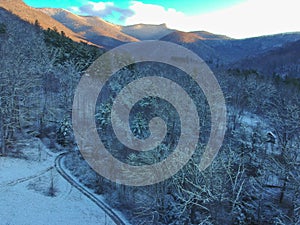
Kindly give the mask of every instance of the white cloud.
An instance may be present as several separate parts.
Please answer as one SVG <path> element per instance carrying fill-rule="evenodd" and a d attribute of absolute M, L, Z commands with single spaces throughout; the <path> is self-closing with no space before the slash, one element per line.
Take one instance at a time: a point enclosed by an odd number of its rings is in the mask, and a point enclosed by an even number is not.
<path fill-rule="evenodd" d="M 181 12 L 174 9 L 167 9 L 158 5 L 147 4 L 137 1 L 132 1 L 129 8 L 134 12 L 131 16 L 126 17 L 125 22 L 128 25 L 140 23 L 160 24 L 165 23 L 171 28 L 187 31 L 200 30 L 204 30 L 215 33 L 228 35 L 235 38 L 239 38 L 294 31 L 300 31 L 300 23 L 299 0 L 249 0 L 231 7 L 216 11 L 210 13 L 192 16 L 188 16 Z"/>
<path fill-rule="evenodd" d="M 80 12 L 80 11 L 79 7 L 73 6 L 71 7 L 69 7 L 68 10 L 70 10 L 72 12 L 76 13 Z"/>
<path fill-rule="evenodd" d="M 101 2 L 95 3 L 97 2 L 90 2 L 92 1 L 88 2 L 88 4 L 92 6 L 93 10 L 98 11 L 104 10 L 108 7 L 110 6 L 114 6 L 114 3 L 112 2 Z"/>
<path fill-rule="evenodd" d="M 87 3 L 79 7 L 69 7 L 68 9 L 73 12 L 77 14 L 85 15 L 98 16 L 104 19 L 113 19 L 117 20 L 112 22 L 117 22 L 121 23 L 127 18 L 133 15 L 134 12 L 132 10 L 125 8 L 121 8 L 117 6 L 112 2 L 96 2 L 88 1 Z"/>
<path fill-rule="evenodd" d="M 158 24 L 165 23 L 172 24 L 176 17 L 176 21 L 179 18 L 183 18 L 185 17 L 183 13 L 171 8 L 167 9 L 161 6 L 152 4 L 145 4 L 141 2 L 136 1 L 132 1 L 130 6 L 129 9 L 131 9 L 134 13 L 135 14 L 131 16 L 126 19 L 126 24 L 135 24 L 139 23 L 152 24 Z"/>

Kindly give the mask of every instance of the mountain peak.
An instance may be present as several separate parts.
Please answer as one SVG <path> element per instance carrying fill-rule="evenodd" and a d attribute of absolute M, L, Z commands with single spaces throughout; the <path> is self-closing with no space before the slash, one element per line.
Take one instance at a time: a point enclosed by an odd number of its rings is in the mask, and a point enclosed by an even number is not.
<path fill-rule="evenodd" d="M 167 35 L 162 38 L 161 39 L 161 40 L 174 42 L 177 43 L 192 43 L 200 40 L 204 40 L 204 39 L 196 34 L 192 33 L 185 32 L 181 31 L 175 31 Z"/>
<path fill-rule="evenodd" d="M 165 24 L 167 23 L 157 24 L 159 25 L 153 24 L 149 24 L 141 23 L 137 23 L 139 24 L 128 25 L 123 27 L 130 28 L 138 29 L 151 28 L 159 28 L 168 29 L 167 25 Z"/>
<path fill-rule="evenodd" d="M 130 25 L 122 27 L 122 32 L 141 40 L 154 40 L 159 39 L 166 35 L 170 33 L 175 30 L 173 30 L 168 28 L 166 24 L 165 23 L 157 25 L 150 24 L 146 24 L 140 23 L 141 24 Z"/>

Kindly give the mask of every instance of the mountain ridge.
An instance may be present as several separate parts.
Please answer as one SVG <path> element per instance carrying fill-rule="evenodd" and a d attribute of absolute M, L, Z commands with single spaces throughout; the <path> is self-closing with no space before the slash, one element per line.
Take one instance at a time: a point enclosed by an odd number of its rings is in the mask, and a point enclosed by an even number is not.
<path fill-rule="evenodd" d="M 126 26 L 117 25 L 106 21 L 98 17 L 77 15 L 65 9 L 53 8 L 34 8 L 27 5 L 21 0 L 0 0 L 0 7 L 9 11 L 23 20 L 34 24 L 37 20 L 43 29 L 54 28 L 59 32 L 63 31 L 66 36 L 78 42 L 84 42 L 98 46 L 108 50 L 126 43 L 136 42 L 146 40 L 159 40 L 172 42 L 184 46 L 197 54 L 207 62 L 215 66 L 222 66 L 226 68 L 231 68 L 237 65 L 244 67 L 254 67 L 269 72 L 263 62 L 275 61 L 279 65 L 282 60 L 288 63 L 282 55 L 291 56 L 284 51 L 294 52 L 294 49 L 287 44 L 295 45 L 295 48 L 300 50 L 296 41 L 300 40 L 300 32 L 293 32 L 240 39 L 233 39 L 224 35 L 215 34 L 205 31 L 196 31 L 186 32 L 168 28 L 166 24 L 152 25 L 154 24 L 138 24 Z M 293 57 L 296 57 L 296 61 L 291 65 L 294 69 L 300 56 L 293 53 Z M 284 69 L 277 68 L 280 74 L 285 74 Z M 296 68 L 296 76 L 299 76 Z"/>
<path fill-rule="evenodd" d="M 99 45 L 103 45 L 102 41 L 104 41 L 109 42 L 109 38 L 111 38 L 109 46 L 105 47 L 112 47 L 115 45 L 122 43 L 140 41 L 135 38 L 121 32 L 120 26 L 108 22 L 98 17 L 92 16 L 82 16 L 74 14 L 68 11 L 63 9 L 51 8 L 39 8 L 40 11 L 50 16 L 74 32 L 79 34 L 86 39 L 94 43 Z"/>

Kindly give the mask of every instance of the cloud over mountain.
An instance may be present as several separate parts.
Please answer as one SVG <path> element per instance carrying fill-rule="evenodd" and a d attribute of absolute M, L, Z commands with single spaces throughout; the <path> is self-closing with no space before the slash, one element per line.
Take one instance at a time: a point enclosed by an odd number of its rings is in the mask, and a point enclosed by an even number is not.
<path fill-rule="evenodd" d="M 112 2 L 100 2 L 96 3 L 91 1 L 86 4 L 79 7 L 71 7 L 68 9 L 78 14 L 84 15 L 97 16 L 105 19 L 111 17 L 118 17 L 119 22 L 124 22 L 127 18 L 132 16 L 134 15 L 134 11 L 130 9 L 118 7 Z"/>
<path fill-rule="evenodd" d="M 87 14 L 99 16 L 104 19 L 118 24 L 127 25 L 140 24 L 138 23 L 149 24 L 161 24 L 165 23 L 169 28 L 185 31 L 203 30 L 207 30 L 214 33 L 225 34 L 231 37 L 238 38 L 244 38 L 278 33 L 299 31 L 300 27 L 299 23 L 300 19 L 299 8 L 299 0 L 245 0 L 237 4 L 224 8 L 208 12 L 196 14 L 189 14 L 173 8 L 167 8 L 161 5 L 145 3 L 141 1 L 129 1 L 127 8 L 122 8 L 112 2 L 97 2 L 99 3 L 90 2 L 80 7 L 73 7 L 72 11 L 78 14 Z"/>

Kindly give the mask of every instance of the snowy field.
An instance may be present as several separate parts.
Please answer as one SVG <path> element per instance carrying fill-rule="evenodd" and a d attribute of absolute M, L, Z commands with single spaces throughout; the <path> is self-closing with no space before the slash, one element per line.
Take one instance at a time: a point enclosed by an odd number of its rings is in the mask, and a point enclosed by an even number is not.
<path fill-rule="evenodd" d="M 53 166 L 56 155 L 49 152 L 45 148 L 39 141 L 35 139 L 23 149 L 25 155 L 28 159 L 16 158 L 0 157 L 0 225 L 85 225 L 97 225 L 95 224 L 108 225 L 115 224 L 100 208 L 61 177 Z"/>

